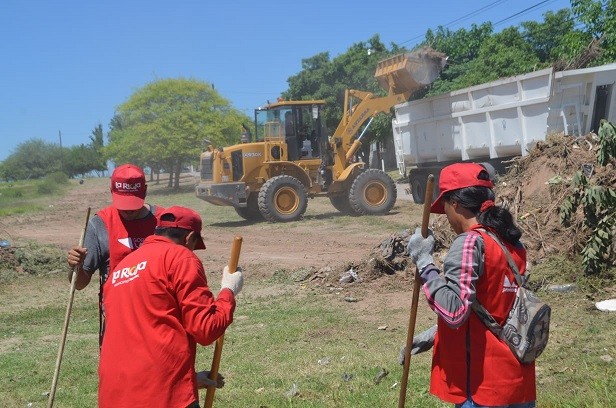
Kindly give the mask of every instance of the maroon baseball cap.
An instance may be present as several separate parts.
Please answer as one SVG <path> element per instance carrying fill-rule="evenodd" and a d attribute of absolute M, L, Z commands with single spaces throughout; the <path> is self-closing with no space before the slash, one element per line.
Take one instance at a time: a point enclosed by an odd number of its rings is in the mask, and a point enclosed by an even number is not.
<path fill-rule="evenodd" d="M 137 210 L 143 207 L 147 190 L 145 176 L 141 168 L 132 164 L 125 164 L 115 168 L 111 178 L 111 183 L 112 205 L 119 210 L 126 210 L 130 211 Z"/>
<path fill-rule="evenodd" d="M 439 179 L 439 186 L 440 194 L 431 206 L 431 213 L 444 214 L 444 210 L 443 195 L 447 192 L 467 187 L 481 186 L 491 188 L 495 187 L 493 183 L 489 178 L 489 174 L 485 167 L 477 163 L 457 163 L 444 167 L 441 171 Z M 483 171 L 485 173 L 482 178 L 478 178 Z"/>
<path fill-rule="evenodd" d="M 201 236 L 202 222 L 201 218 L 197 212 L 189 208 L 180 206 L 172 206 L 161 213 L 158 217 L 157 227 L 166 228 L 180 228 L 192 231 L 196 233 L 198 237 L 198 240 L 195 249 L 206 249 L 206 247 Z"/>

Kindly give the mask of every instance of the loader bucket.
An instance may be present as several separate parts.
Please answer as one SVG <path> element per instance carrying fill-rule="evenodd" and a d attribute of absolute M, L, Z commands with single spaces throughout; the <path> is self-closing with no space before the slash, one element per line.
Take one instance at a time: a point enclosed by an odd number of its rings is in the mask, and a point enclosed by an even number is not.
<path fill-rule="evenodd" d="M 377 65 L 375 76 L 380 86 L 390 94 L 411 93 L 432 83 L 437 78 L 444 66 L 447 59 L 445 55 L 428 48 L 423 48 L 412 52 L 397 55 L 381 61 Z"/>

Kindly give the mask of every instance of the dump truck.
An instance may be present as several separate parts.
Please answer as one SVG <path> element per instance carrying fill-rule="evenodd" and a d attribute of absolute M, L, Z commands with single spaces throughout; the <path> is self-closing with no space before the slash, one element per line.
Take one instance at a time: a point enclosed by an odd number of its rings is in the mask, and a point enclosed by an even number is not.
<path fill-rule="evenodd" d="M 395 106 L 392 124 L 394 142 L 399 173 L 408 176 L 409 185 L 408 189 L 416 203 L 423 203 L 427 176 L 432 173 L 437 179 L 441 169 L 450 163 L 471 161 L 482 163 L 495 174 L 504 173 L 508 162 L 515 157 L 526 156 L 537 143 L 545 140 L 550 133 L 563 133 L 576 137 L 597 131 L 601 118 L 616 122 L 616 93 L 613 88 L 616 75 L 616 62 L 602 66 L 573 70 L 559 71 L 549 68 L 498 80 L 427 98 L 408 101 Z"/>
<path fill-rule="evenodd" d="M 196 196 L 214 205 L 234 207 L 239 216 L 247 220 L 264 219 L 271 222 L 285 222 L 297 220 L 306 212 L 308 198 L 326 196 L 338 211 L 348 215 L 386 214 L 393 208 L 397 197 L 397 189 L 391 177 L 382 170 L 370 168 L 356 156 L 373 117 L 382 112 L 389 112 L 394 105 L 407 101 L 414 92 L 432 83 L 440 73 L 446 61 L 445 55 L 421 48 L 416 51 L 393 56 L 378 63 L 375 74 L 378 83 L 388 94 L 384 96 L 378 96 L 370 92 L 349 89 L 345 91 L 343 116 L 331 137 L 326 129 L 324 116 L 325 100 L 277 101 L 255 110 L 254 129 L 246 127 L 240 144 L 226 147 L 208 146 L 200 156 L 200 180 L 196 187 Z"/>

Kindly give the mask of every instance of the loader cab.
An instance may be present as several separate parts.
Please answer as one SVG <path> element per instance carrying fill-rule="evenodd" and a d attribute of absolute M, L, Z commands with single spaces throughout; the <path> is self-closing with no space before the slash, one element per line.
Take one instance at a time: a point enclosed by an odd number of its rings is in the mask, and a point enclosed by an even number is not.
<path fill-rule="evenodd" d="M 328 144 L 328 137 L 323 114 L 324 101 L 281 101 L 255 110 L 256 141 L 280 141 L 286 143 L 288 161 L 294 161 L 320 158 Z"/>

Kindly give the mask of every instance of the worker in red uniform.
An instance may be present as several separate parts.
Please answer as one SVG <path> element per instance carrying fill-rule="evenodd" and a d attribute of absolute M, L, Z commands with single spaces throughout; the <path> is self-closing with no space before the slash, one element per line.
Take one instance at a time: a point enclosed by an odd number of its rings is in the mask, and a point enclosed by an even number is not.
<path fill-rule="evenodd" d="M 99 211 L 89 220 L 83 247 L 75 246 L 68 251 L 67 261 L 70 267 L 69 280 L 71 280 L 73 268 L 76 268 L 76 289 L 80 290 L 86 287 L 89 283 L 93 274 L 98 270 L 100 275 L 99 300 L 99 314 L 100 318 L 99 341 L 99 346 L 104 332 L 105 313 L 102 308 L 103 296 L 103 285 L 107 278 L 109 270 L 113 270 L 118 263 L 127 255 L 140 246 L 146 237 L 153 234 L 156 224 L 156 216 L 164 208 L 145 203 L 147 188 L 144 172 L 138 166 L 131 164 L 124 164 L 115 168 L 111 178 L 111 188 L 112 204 Z"/>
<path fill-rule="evenodd" d="M 516 292 L 515 277 L 508 264 L 505 254 L 497 242 L 486 233 L 487 229 L 497 236 L 510 252 L 521 274 L 526 271 L 526 251 L 520 242 L 521 233 L 508 210 L 494 203 L 493 183 L 484 167 L 475 163 L 458 163 L 442 168 L 439 180 L 440 194 L 431 207 L 431 213 L 445 214 L 453 231 L 457 234 L 444 260 L 443 273 L 434 265 L 432 254 L 435 239 L 431 233 L 424 239 L 419 229 L 410 237 L 407 252 L 419 268 L 422 287 L 430 307 L 438 316 L 433 353 L 430 392 L 444 401 L 455 404 L 456 408 L 489 407 L 534 408 L 536 399 L 535 364 L 521 364 L 506 344 L 494 335 L 471 308 L 472 302 L 479 301 L 500 324 L 504 322 L 513 304 Z"/>
<path fill-rule="evenodd" d="M 223 270 L 221 289 L 216 300 L 208 287 L 202 263 L 193 251 L 205 248 L 201 233 L 202 222 L 200 216 L 189 208 L 174 206 L 161 213 L 154 235 L 146 238 L 142 246 L 124 258 L 110 274 L 105 284 L 104 308 L 107 314 L 107 326 L 101 349 L 99 372 L 99 407 L 125 407 L 172 408 L 199 407 L 195 368 L 196 343 L 208 346 L 223 334 L 232 321 L 236 297 L 243 285 L 242 271 L 231 273 L 226 266 Z"/>

